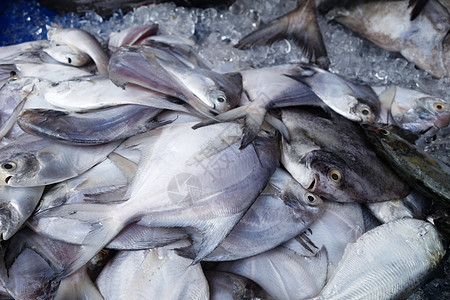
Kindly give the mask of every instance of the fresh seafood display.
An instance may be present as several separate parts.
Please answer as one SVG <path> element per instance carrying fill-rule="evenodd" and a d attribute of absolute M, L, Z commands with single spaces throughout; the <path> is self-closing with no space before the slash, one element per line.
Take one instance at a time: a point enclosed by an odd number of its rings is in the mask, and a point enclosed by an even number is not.
<path fill-rule="evenodd" d="M 113 14 L 109 21 L 85 21 L 86 26 L 45 23 L 45 38 L 0 47 L 0 299 L 406 299 L 426 299 L 427 280 L 445 280 L 442 289 L 434 292 L 435 299 L 449 297 L 448 251 L 450 215 L 450 178 L 448 129 L 450 117 L 448 5 L 445 1 L 341 1 L 263 1 L 235 0 L 230 6 L 204 9 L 183 7 L 172 3 L 144 5 L 120 16 Z M 338 57 L 329 36 L 347 30 L 335 21 L 346 25 L 370 40 L 380 29 L 369 27 L 390 4 L 402 8 L 388 16 L 392 29 L 399 24 L 417 33 L 433 25 L 436 30 L 428 32 L 440 46 L 408 43 L 414 36 L 400 38 L 390 31 L 377 45 L 400 53 L 412 63 L 396 54 L 385 54 L 389 72 L 379 69 L 366 76 L 362 66 L 340 65 L 348 53 Z M 366 41 L 359 59 L 365 64 L 364 52 L 384 51 Z M 408 72 L 397 81 L 390 72 Z M 410 67 L 396 70 L 400 63 Z"/>

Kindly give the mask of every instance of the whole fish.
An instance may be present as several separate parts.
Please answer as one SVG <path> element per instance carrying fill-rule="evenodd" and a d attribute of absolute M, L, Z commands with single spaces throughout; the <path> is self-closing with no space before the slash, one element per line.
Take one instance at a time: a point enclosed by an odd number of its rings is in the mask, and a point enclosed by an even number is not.
<path fill-rule="evenodd" d="M 340 202 L 379 202 L 404 198 L 409 192 L 409 188 L 376 154 L 364 140 L 364 135 L 356 124 L 332 112 L 326 113 L 319 109 L 309 110 L 297 108 L 281 109 L 282 120 L 288 128 L 291 139 L 290 144 L 283 138 L 281 144 L 281 162 L 288 171 L 304 188 L 324 198 Z"/>
<path fill-rule="evenodd" d="M 379 123 L 394 125 L 409 131 L 420 134 L 423 138 L 432 136 L 439 130 L 447 126 L 450 121 L 450 105 L 447 100 L 422 93 L 418 91 L 403 88 L 396 86 L 388 87 L 372 87 L 379 97 L 383 112 L 383 117 L 379 119 Z"/>
<path fill-rule="evenodd" d="M 85 250 L 68 271 L 69 274 L 86 263 L 92 256 L 105 246 L 125 227 L 131 223 L 152 227 L 183 227 L 189 233 L 193 243 L 191 247 L 183 250 L 183 255 L 193 257 L 195 264 L 209 254 L 221 242 L 243 215 L 263 189 L 278 165 L 277 142 L 275 138 L 261 136 L 249 147 L 239 150 L 238 142 L 243 129 L 236 123 L 220 123 L 192 130 L 193 122 L 187 123 L 176 123 L 150 131 L 144 143 L 140 145 L 145 159 L 140 161 L 138 170 L 126 196 L 127 201 L 119 204 L 70 204 L 37 213 L 30 222 L 32 226 L 41 226 L 40 234 L 74 243 L 82 243 Z M 55 228 L 63 228 L 70 225 L 72 232 L 62 232 Z"/>
<path fill-rule="evenodd" d="M 113 142 L 105 144 L 90 146 L 81 146 L 67 145 L 44 139 L 36 136 L 25 134 L 7 144 L 7 145 L 0 148 L 0 185 L 7 185 L 13 187 L 25 187 L 40 186 L 59 182 L 76 176 L 86 171 L 94 165 L 104 160 L 108 154 L 118 146 L 119 142 Z"/>
<path fill-rule="evenodd" d="M 19 188 L 19 187 L 0 186 L 0 192 L 1 196 L 0 203 L 0 234 L 2 240 L 6 240 L 12 237 L 22 226 L 31 215 L 35 209 L 41 197 L 44 190 L 44 186 L 26 187 Z"/>
<path fill-rule="evenodd" d="M 354 243 L 348 245 L 334 275 L 330 278 L 318 297 L 313 299 L 347 299 L 351 298 L 366 299 L 384 299 L 403 298 L 422 283 L 426 277 L 437 265 L 446 253 L 438 232 L 432 224 L 421 220 L 406 218 L 381 225 L 365 233 Z M 390 249 L 386 252 L 386 244 Z"/>
<path fill-rule="evenodd" d="M 450 167 L 435 157 L 431 157 L 421 149 L 407 141 L 386 126 L 368 126 L 364 126 L 366 134 L 369 140 L 374 146 L 377 153 L 389 163 L 399 176 L 403 177 L 405 181 L 418 191 L 423 193 L 427 196 L 435 199 L 446 205 L 450 205 L 450 184 L 449 180 L 450 174 Z"/>
<path fill-rule="evenodd" d="M 240 259 L 258 254 L 271 249 L 293 238 L 308 228 L 309 225 L 321 215 L 323 206 L 321 198 L 314 194 L 307 191 L 288 173 L 279 167 L 272 176 L 268 184 L 246 213 L 227 236 L 214 251 L 203 260 L 208 261 L 219 261 Z"/>
<path fill-rule="evenodd" d="M 66 45 L 75 51 L 88 55 L 95 63 L 99 73 L 104 76 L 108 76 L 108 57 L 101 45 L 94 36 L 87 32 L 81 29 L 73 28 L 62 28 L 47 26 L 47 38 L 51 43 Z"/>
<path fill-rule="evenodd" d="M 221 262 L 215 268 L 218 270 L 237 274 L 250 279 L 255 282 L 260 286 L 275 299 L 307 299 L 317 295 L 325 284 L 327 269 L 327 251 L 323 248 L 314 255 L 305 252 L 304 247 L 295 239 L 268 251 L 245 259 L 228 262 Z"/>
<path fill-rule="evenodd" d="M 79 144 L 92 145 L 101 144 L 124 139 L 156 128 L 170 123 L 170 121 L 165 121 L 159 122 L 156 118 L 162 110 L 160 109 L 147 106 L 127 104 L 129 105 L 123 105 L 86 111 L 82 113 L 72 113 L 60 110 L 32 109 L 23 110 L 18 117 L 17 122 L 20 127 L 26 132 L 40 136 L 49 139 L 71 144 Z"/>
<path fill-rule="evenodd" d="M 178 255 L 173 250 L 151 249 L 139 251 L 123 251 L 118 253 L 104 268 L 98 277 L 96 283 L 101 293 L 105 299 L 154 299 L 158 298 L 163 299 L 209 299 L 209 290 L 207 281 L 199 264 L 193 266 L 191 259 L 184 258 Z"/>

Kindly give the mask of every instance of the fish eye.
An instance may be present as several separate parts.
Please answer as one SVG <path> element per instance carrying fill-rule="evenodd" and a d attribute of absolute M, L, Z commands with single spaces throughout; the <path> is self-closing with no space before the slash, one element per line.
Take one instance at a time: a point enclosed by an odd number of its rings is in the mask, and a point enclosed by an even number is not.
<path fill-rule="evenodd" d="M 12 162 L 6 162 L 1 164 L 1 168 L 5 170 L 11 171 L 15 169 L 16 169 L 17 166 L 16 163 Z"/>
<path fill-rule="evenodd" d="M 17 75 L 18 74 L 14 71 L 10 71 L 10 76 L 13 77 Z"/>
<path fill-rule="evenodd" d="M 226 101 L 226 98 L 223 96 L 219 96 L 216 98 L 217 102 L 222 103 Z"/>
<path fill-rule="evenodd" d="M 69 56 L 67 59 L 68 60 L 68 64 L 71 64 L 72 60 Z"/>
<path fill-rule="evenodd" d="M 386 136 L 390 134 L 391 133 L 387 130 L 383 129 L 379 129 L 379 133 Z"/>
<path fill-rule="evenodd" d="M 437 112 L 440 112 L 444 110 L 445 106 L 443 103 L 435 103 L 434 102 L 433 107 Z"/>
<path fill-rule="evenodd" d="M 337 183 L 341 181 L 342 180 L 342 176 L 341 172 L 336 169 L 331 169 L 329 173 L 329 177 L 333 182 Z"/>
<path fill-rule="evenodd" d="M 371 112 L 370 111 L 368 108 L 362 108 L 360 111 L 362 115 L 366 116 L 370 115 Z"/>
<path fill-rule="evenodd" d="M 309 204 L 313 204 L 317 203 L 318 199 L 317 201 L 317 196 L 312 193 L 308 192 L 306 194 L 305 192 L 304 198 Z"/>

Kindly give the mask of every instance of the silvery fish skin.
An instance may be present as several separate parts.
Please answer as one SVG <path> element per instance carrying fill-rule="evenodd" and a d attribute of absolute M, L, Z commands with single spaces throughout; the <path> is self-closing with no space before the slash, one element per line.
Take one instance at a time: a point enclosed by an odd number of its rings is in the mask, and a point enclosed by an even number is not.
<path fill-rule="evenodd" d="M 86 31 L 81 29 L 73 28 L 68 28 L 64 29 L 60 28 L 47 26 L 47 37 L 50 42 L 57 44 L 67 45 L 75 51 L 87 54 L 93 60 L 97 67 L 99 74 L 104 76 L 108 76 L 108 56 L 104 51 L 102 47 L 95 37 Z"/>
<path fill-rule="evenodd" d="M 88 265 L 85 265 L 76 272 L 60 281 L 60 284 L 53 299 L 56 300 L 79 299 L 83 299 L 102 300 L 104 299 L 96 286 L 92 281 L 89 276 L 88 271 Z"/>
<path fill-rule="evenodd" d="M 431 201 L 416 191 L 412 190 L 410 194 L 403 199 L 383 202 L 373 203 L 367 203 L 366 205 L 372 213 L 380 222 L 385 223 L 406 217 L 410 218 L 425 219 L 425 216 L 430 212 L 431 208 Z"/>
<path fill-rule="evenodd" d="M 192 266 L 192 260 L 179 256 L 172 250 L 149 249 L 140 251 L 123 251 L 118 253 L 104 268 L 98 277 L 96 283 L 102 295 L 106 299 L 205 299 L 209 299 L 209 290 L 207 281 L 199 264 Z"/>
<path fill-rule="evenodd" d="M 421 92 L 396 86 L 391 86 L 387 87 L 372 87 L 379 97 L 382 107 L 384 117 L 378 121 L 385 124 L 394 125 L 412 132 L 420 134 L 427 137 L 431 136 L 444 127 L 448 126 L 450 119 L 450 103 L 445 99 L 426 94 Z"/>
<path fill-rule="evenodd" d="M 49 47 L 50 44 L 48 40 L 41 40 L 37 41 L 33 41 L 16 44 L 7 46 L 0 47 L 0 61 L 5 62 L 9 61 L 18 54 L 29 52 L 33 52 L 41 50 L 44 48 Z"/>
<path fill-rule="evenodd" d="M 42 90 L 43 98 L 51 105 L 71 111 L 83 111 L 91 109 L 95 109 L 118 105 L 131 104 L 145 105 L 159 108 L 183 111 L 188 111 L 184 106 L 171 102 L 167 101 L 164 95 L 149 90 L 139 86 L 128 85 L 126 89 L 121 88 L 112 83 L 109 79 L 103 78 L 86 78 L 84 79 L 63 81 L 50 84 Z"/>
<path fill-rule="evenodd" d="M 392 131 L 389 127 L 380 125 L 378 126 L 365 126 L 365 132 L 369 140 L 374 146 L 378 154 L 386 160 L 400 176 L 404 178 L 407 183 L 420 192 L 425 193 L 425 195 L 436 200 L 440 201 L 445 205 L 450 205 L 450 183 L 448 179 L 450 175 L 450 167 L 435 157 L 431 157 L 421 149 L 407 141 Z"/>
<path fill-rule="evenodd" d="M 405 58 L 424 70 L 436 77 L 448 77 L 450 73 L 450 39 L 448 33 L 450 26 L 450 13 L 439 1 L 432 0 L 428 1 L 419 16 L 413 20 L 409 20 L 413 8 L 407 0 L 402 1 L 360 1 L 356 4 L 347 8 L 341 7 L 336 8 L 328 13 L 326 17 L 336 20 L 374 43 L 380 47 L 389 51 L 400 52 Z"/>
<path fill-rule="evenodd" d="M 67 266 L 68 261 L 80 250 L 81 247 L 65 243 L 48 239 L 41 236 L 26 228 L 18 232 L 9 241 L 0 245 L 0 281 L 14 299 L 48 299 L 54 296 L 60 282 L 64 277 L 61 273 Z"/>
<path fill-rule="evenodd" d="M 278 165 L 277 141 L 272 137 L 259 137 L 252 146 L 239 151 L 238 142 L 243 129 L 236 123 L 220 123 L 192 130 L 193 122 L 168 125 L 149 132 L 144 144 L 139 145 L 145 158 L 139 164 L 139 168 L 126 196 L 128 200 L 120 204 L 70 204 L 35 214 L 30 223 L 34 226 L 41 226 L 40 233 L 50 237 L 74 243 L 82 243 L 85 250 L 67 270 L 69 274 L 83 265 L 119 233 L 128 224 L 135 222 L 139 225 L 151 227 L 183 227 L 188 231 L 193 241 L 192 247 L 183 250 L 183 255 L 194 257 L 194 263 L 198 262 L 210 253 L 221 242 L 243 215 L 263 189 Z M 71 232 L 58 232 L 57 228 L 62 228 L 66 226 L 73 228 Z M 153 172 L 158 169 L 164 172 Z"/>
<path fill-rule="evenodd" d="M 308 190 L 322 197 L 339 202 L 378 202 L 404 198 L 409 192 L 409 187 L 381 160 L 364 140 L 364 136 L 357 125 L 336 114 L 324 112 L 320 110 L 308 110 L 297 108 L 282 109 L 282 120 L 288 129 L 291 137 L 291 143 L 286 142 L 283 138 L 281 145 L 282 153 L 281 160 L 282 164 L 301 185 Z"/>
<path fill-rule="evenodd" d="M 31 215 L 35 209 L 41 197 L 44 190 L 44 186 L 26 187 L 19 188 L 19 187 L 0 186 L 0 193 L 1 197 L 0 202 L 0 234 L 2 240 L 7 240 L 14 235 Z"/>
<path fill-rule="evenodd" d="M 324 200 L 324 212 L 322 216 L 311 225 L 305 233 L 296 237 L 297 241 L 303 241 L 306 249 L 311 253 L 316 253 L 319 249 L 323 248 L 327 249 L 328 263 L 327 279 L 333 274 L 344 253 L 347 244 L 355 242 L 365 231 L 365 226 L 363 217 L 363 213 L 359 204 L 355 203 L 341 203 Z"/>
<path fill-rule="evenodd" d="M 7 144 L 7 145 L 0 148 L 0 185 L 5 185 L 13 187 L 25 187 L 40 186 L 54 183 L 62 181 L 78 175 L 105 159 L 107 155 L 115 149 L 119 143 L 115 142 L 99 145 L 85 147 L 61 144 L 32 135 L 25 134 Z"/>
<path fill-rule="evenodd" d="M 269 295 L 256 284 L 250 280 L 246 278 L 233 273 L 209 270 L 204 272 L 207 279 L 210 291 L 210 299 L 215 300 L 223 300 L 246 299 L 272 299 Z"/>
<path fill-rule="evenodd" d="M 348 245 L 334 275 L 330 278 L 318 297 L 314 299 L 396 299 L 405 297 L 413 290 L 423 282 L 426 277 L 437 265 L 446 253 L 438 232 L 432 224 L 421 220 L 406 218 L 381 225 L 365 233 L 354 243 Z M 389 255 L 386 254 L 386 245 L 389 245 Z"/>
<path fill-rule="evenodd" d="M 91 72 L 87 69 L 83 68 L 78 68 L 61 64 L 49 63 L 18 63 L 14 65 L 19 70 L 18 76 L 23 77 L 35 77 L 43 80 L 47 80 L 52 82 L 56 82 L 75 79 L 84 77 L 88 76 L 92 76 Z"/>
<path fill-rule="evenodd" d="M 170 123 L 170 121 L 159 122 L 156 117 L 163 110 L 147 106 L 129 104 L 86 111 L 82 113 L 70 112 L 59 110 L 35 109 L 27 109 L 22 111 L 18 117 L 17 124 L 26 132 L 40 136 L 49 139 L 71 144 L 96 145 L 124 139 L 137 134 L 145 132 Z"/>
<path fill-rule="evenodd" d="M 123 45 L 135 45 L 147 37 L 151 36 L 156 34 L 159 28 L 158 24 L 151 24 L 149 25 L 137 25 L 131 26 L 119 32 L 114 32 L 110 34 L 108 43 L 108 47 L 111 52 L 113 52 Z"/>
<path fill-rule="evenodd" d="M 217 265 L 216 269 L 237 274 L 250 279 L 259 285 L 275 299 L 307 299 L 317 295 L 325 284 L 327 269 L 327 251 L 323 248 L 314 255 L 305 253 L 303 246 L 295 239 L 268 251 L 245 259 L 228 262 L 222 262 Z"/>
<path fill-rule="evenodd" d="M 224 261 L 240 259 L 255 255 L 271 249 L 293 238 L 302 232 L 321 215 L 323 206 L 322 199 L 316 195 L 307 191 L 288 173 L 282 169 L 278 168 L 272 176 L 268 184 L 246 213 L 227 236 L 215 250 L 204 259 L 206 261 Z"/>

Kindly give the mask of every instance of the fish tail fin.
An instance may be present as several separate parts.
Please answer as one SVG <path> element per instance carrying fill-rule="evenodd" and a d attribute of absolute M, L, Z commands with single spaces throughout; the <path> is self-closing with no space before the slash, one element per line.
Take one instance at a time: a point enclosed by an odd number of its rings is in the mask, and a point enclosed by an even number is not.
<path fill-rule="evenodd" d="M 270 44 L 276 41 L 284 39 L 291 39 L 299 46 L 310 61 L 314 58 L 314 62 L 324 68 L 328 68 L 329 62 L 326 49 L 321 32 L 316 19 L 315 4 L 315 0 L 305 0 L 294 10 L 274 20 L 263 27 L 249 34 L 241 39 L 235 46 L 237 49 L 246 49 L 258 45 Z"/>
<path fill-rule="evenodd" d="M 40 212 L 33 216 L 28 225 L 36 232 L 52 239 L 59 240 L 68 243 L 82 245 L 79 249 L 71 258 L 68 264 L 68 268 L 64 270 L 64 275 L 69 275 L 78 270 L 90 260 L 95 254 L 106 246 L 120 231 L 126 225 L 121 218 L 123 214 L 118 214 L 117 212 L 123 211 L 122 204 L 92 204 L 76 203 L 65 205 Z"/>

